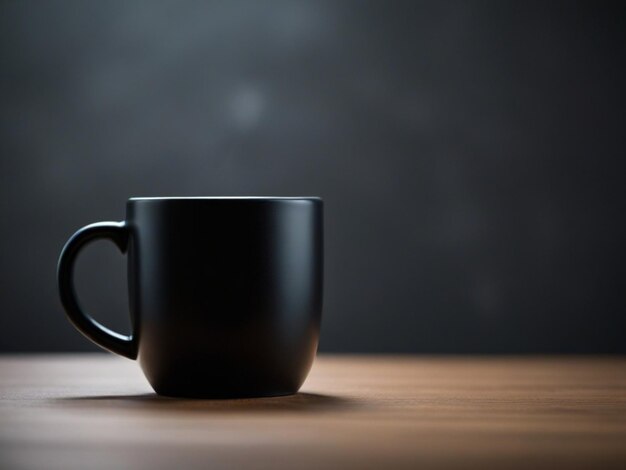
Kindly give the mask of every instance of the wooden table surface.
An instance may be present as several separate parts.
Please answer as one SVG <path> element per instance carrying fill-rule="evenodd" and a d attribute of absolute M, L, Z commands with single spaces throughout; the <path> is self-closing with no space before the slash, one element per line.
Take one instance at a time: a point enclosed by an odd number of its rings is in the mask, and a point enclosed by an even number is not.
<path fill-rule="evenodd" d="M 626 468 L 626 357 L 529 357 L 320 356 L 300 394 L 290 397 L 241 400 L 180 400 L 156 397 L 151 391 L 135 362 L 107 355 L 0 356 L 0 468 L 91 469 L 104 468 L 173 469 L 190 468 L 389 468 Z"/>

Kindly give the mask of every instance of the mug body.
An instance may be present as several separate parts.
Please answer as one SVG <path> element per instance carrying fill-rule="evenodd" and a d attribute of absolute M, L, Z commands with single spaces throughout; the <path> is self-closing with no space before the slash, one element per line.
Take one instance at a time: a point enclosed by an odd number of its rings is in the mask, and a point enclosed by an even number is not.
<path fill-rule="evenodd" d="M 196 397 L 238 397 L 273 396 L 295 393 L 303 383 L 313 362 L 318 343 L 322 305 L 323 251 L 322 202 L 319 198 L 132 198 L 127 204 L 129 290 L 132 321 L 137 348 L 137 358 L 148 380 L 156 392 L 162 395 Z"/>

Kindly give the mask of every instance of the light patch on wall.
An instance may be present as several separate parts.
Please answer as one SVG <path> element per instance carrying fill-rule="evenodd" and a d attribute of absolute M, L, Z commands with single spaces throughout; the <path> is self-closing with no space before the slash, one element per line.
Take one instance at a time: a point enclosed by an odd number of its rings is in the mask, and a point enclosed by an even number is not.
<path fill-rule="evenodd" d="M 259 89 L 251 86 L 242 86 L 235 90 L 229 98 L 228 107 L 228 114 L 232 123 L 240 130 L 249 130 L 257 126 L 263 116 L 266 105 L 266 99 Z"/>
<path fill-rule="evenodd" d="M 475 305 L 479 313 L 484 317 L 493 317 L 497 314 L 500 302 L 500 295 L 497 283 L 495 281 L 492 277 L 484 275 L 477 275 L 474 280 L 474 285 L 472 291 L 472 296 Z"/>

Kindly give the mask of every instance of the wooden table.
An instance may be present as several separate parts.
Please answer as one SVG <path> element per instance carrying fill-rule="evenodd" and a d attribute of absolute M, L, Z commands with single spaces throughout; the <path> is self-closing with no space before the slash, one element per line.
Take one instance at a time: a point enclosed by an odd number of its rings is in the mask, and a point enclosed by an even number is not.
<path fill-rule="evenodd" d="M 290 397 L 242 400 L 178 400 L 157 397 L 151 392 L 136 363 L 111 356 L 89 355 L 0 356 L 0 468 L 90 469 L 105 468 L 167 469 L 200 468 L 291 468 L 295 469 L 358 468 L 626 468 L 626 357 L 516 357 L 320 356 L 300 394 Z"/>

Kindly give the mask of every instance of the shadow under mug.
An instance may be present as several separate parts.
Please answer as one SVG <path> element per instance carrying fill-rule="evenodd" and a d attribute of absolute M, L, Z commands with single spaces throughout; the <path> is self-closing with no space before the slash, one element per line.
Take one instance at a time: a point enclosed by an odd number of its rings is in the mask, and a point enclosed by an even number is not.
<path fill-rule="evenodd" d="M 126 220 L 122 222 L 102 222 L 86 226 L 74 234 L 63 248 L 58 265 L 58 284 L 61 300 L 69 319 L 86 337 L 107 350 L 138 361 L 151 386 L 159 395 L 187 397 L 252 397 L 296 394 L 308 374 L 317 350 L 322 307 L 323 261 L 323 206 L 320 198 L 245 197 L 239 198 L 208 198 L 131 198 L 126 205 Z M 80 249 L 92 241 L 102 238 L 112 240 L 127 257 L 132 334 L 125 336 L 111 331 L 96 321 L 79 306 L 73 283 L 73 266 Z"/>

